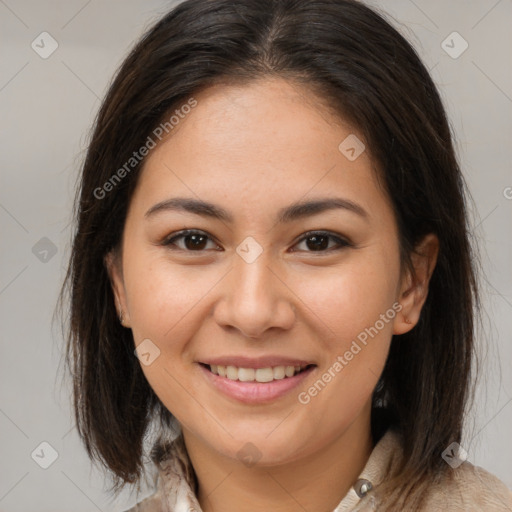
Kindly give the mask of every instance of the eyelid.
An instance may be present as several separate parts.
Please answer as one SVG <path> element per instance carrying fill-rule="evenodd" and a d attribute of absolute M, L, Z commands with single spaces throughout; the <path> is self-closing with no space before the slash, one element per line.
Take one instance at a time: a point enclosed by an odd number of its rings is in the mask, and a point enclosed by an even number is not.
<path fill-rule="evenodd" d="M 292 250 L 291 252 L 305 252 L 315 254 L 330 253 L 348 247 L 352 247 L 355 245 L 345 237 L 339 234 L 333 232 L 322 230 L 311 230 L 301 234 L 299 238 L 294 241 L 292 247 L 304 241 L 309 237 L 315 235 L 328 237 L 337 242 L 338 246 L 337 247 L 319 251 L 296 251 Z M 172 240 L 183 238 L 189 235 L 197 234 L 206 236 L 211 241 L 218 245 L 219 245 L 213 237 L 207 232 L 197 229 L 184 229 L 165 237 L 160 245 L 169 246 L 175 245 Z M 194 251 L 175 247 L 171 250 L 178 250 L 189 253 L 196 253 L 201 254 L 207 251 L 205 250 Z"/>

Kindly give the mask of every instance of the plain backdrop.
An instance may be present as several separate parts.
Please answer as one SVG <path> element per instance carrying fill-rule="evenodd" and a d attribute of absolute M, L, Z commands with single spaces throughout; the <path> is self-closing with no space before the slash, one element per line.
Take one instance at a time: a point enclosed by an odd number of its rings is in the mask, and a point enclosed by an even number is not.
<path fill-rule="evenodd" d="M 0 0 L 0 222 L 1 236 L 0 305 L 1 356 L 0 361 L 0 512 L 122 511 L 134 502 L 127 489 L 115 503 L 104 491 L 105 476 L 90 463 L 78 437 L 70 408 L 70 387 L 61 386 L 63 340 L 59 329 L 52 325 L 52 316 L 69 254 L 71 210 L 76 177 L 86 148 L 86 137 L 110 79 L 138 36 L 174 4 L 163 0 Z M 480 245 L 485 276 L 484 289 L 485 324 L 478 340 L 486 355 L 476 408 L 471 412 L 464 444 L 470 462 L 488 469 L 512 488 L 512 271 L 512 178 L 511 167 L 512 59 L 512 2 L 508 0 L 449 1 L 394 0 L 370 2 L 387 13 L 393 24 L 408 38 L 423 58 L 442 94 L 457 140 L 457 150 L 472 196 L 472 239 Z M 50 50 L 58 45 L 51 55 L 44 59 L 39 53 Z M 44 457 L 47 464 L 57 457 L 46 470 L 39 465 Z"/>

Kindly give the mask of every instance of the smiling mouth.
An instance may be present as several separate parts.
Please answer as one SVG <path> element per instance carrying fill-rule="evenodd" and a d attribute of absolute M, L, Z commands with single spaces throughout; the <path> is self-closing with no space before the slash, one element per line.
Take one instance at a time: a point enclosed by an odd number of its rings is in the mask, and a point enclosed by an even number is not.
<path fill-rule="evenodd" d="M 233 381 L 267 383 L 293 377 L 315 366 L 314 364 L 310 364 L 301 366 L 276 366 L 261 368 L 249 368 L 199 363 L 205 368 L 214 374 L 228 379 Z"/>

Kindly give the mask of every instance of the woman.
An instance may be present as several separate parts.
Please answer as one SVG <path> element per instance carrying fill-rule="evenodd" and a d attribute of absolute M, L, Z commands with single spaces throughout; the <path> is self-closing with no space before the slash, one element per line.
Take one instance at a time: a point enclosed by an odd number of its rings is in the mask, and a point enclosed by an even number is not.
<path fill-rule="evenodd" d="M 463 180 L 454 152 L 447 119 L 436 88 L 416 53 L 398 32 L 370 8 L 351 0 L 184 1 L 148 31 L 121 66 L 98 115 L 83 169 L 77 204 L 77 227 L 67 279 L 72 300 L 68 360 L 73 377 L 77 425 L 89 455 L 111 471 L 116 491 L 128 483 L 141 483 L 146 436 L 155 428 L 151 457 L 157 471 L 156 492 L 129 511 L 382 510 L 512 510 L 512 494 L 498 478 L 466 461 L 461 443 L 464 414 L 472 395 L 473 307 L 479 305 L 474 263 L 469 241 Z"/>

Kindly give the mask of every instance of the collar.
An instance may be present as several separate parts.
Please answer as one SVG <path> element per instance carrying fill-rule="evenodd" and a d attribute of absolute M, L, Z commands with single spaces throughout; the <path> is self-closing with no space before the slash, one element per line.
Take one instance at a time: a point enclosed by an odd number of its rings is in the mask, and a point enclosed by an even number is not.
<path fill-rule="evenodd" d="M 181 430 L 178 435 L 167 446 L 159 448 L 160 453 L 158 467 L 158 482 L 156 494 L 164 507 L 165 512 L 202 512 L 196 497 L 197 482 L 193 468 L 187 453 Z M 357 480 L 333 511 L 334 512 L 355 512 L 361 510 L 376 510 L 377 503 L 373 493 L 374 489 L 380 484 L 399 461 L 401 454 L 401 437 L 397 431 L 388 429 L 376 444 Z"/>

